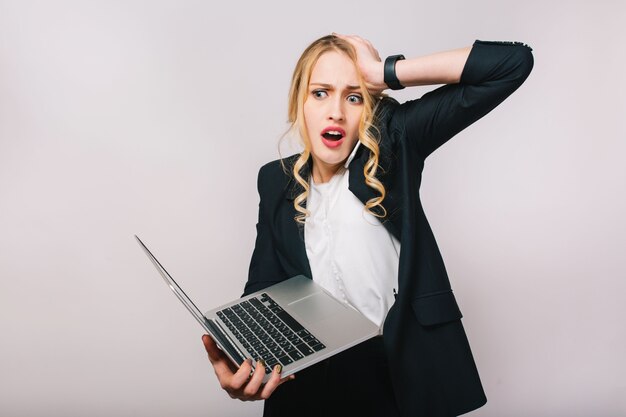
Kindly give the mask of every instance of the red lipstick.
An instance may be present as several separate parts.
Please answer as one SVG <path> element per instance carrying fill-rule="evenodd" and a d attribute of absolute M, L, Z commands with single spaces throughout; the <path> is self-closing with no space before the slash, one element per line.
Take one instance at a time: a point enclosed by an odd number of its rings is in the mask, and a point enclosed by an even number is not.
<path fill-rule="evenodd" d="M 329 148 L 335 148 L 339 146 L 343 143 L 343 139 L 346 135 L 345 130 L 340 127 L 336 126 L 330 126 L 322 130 L 321 135 L 322 142 Z"/>

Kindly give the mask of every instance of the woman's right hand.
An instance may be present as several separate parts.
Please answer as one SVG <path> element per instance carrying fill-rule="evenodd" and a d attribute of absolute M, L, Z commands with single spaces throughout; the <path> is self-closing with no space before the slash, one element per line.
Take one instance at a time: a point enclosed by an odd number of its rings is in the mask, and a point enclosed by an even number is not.
<path fill-rule="evenodd" d="M 367 85 L 368 90 L 375 94 L 378 94 L 389 87 L 384 82 L 383 70 L 384 66 L 378 51 L 369 40 L 364 39 L 356 35 L 344 35 L 333 32 L 332 34 L 350 43 L 355 49 L 357 56 L 357 64 L 361 73 L 364 77 Z"/>
<path fill-rule="evenodd" d="M 291 375 L 281 379 L 280 372 L 280 365 L 277 365 L 272 372 L 270 379 L 266 383 L 262 383 L 265 372 L 264 364 L 258 362 L 255 370 L 252 374 L 252 367 L 251 360 L 247 359 L 238 369 L 222 351 L 218 347 L 214 341 L 210 336 L 205 334 L 202 339 L 210 361 L 222 388 L 228 393 L 231 398 L 236 398 L 244 401 L 263 400 L 267 399 L 278 386 L 287 381 L 294 379 L 296 375 Z"/>

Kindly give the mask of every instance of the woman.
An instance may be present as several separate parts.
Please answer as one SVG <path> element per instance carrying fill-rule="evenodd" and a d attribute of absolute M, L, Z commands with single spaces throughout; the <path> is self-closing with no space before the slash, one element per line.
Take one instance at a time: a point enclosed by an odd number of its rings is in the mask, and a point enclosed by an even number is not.
<path fill-rule="evenodd" d="M 534 66 L 530 47 L 517 42 L 475 42 L 473 46 L 411 59 L 393 55 L 382 62 L 371 43 L 359 37 L 334 34 L 318 39 L 305 50 L 295 69 L 289 97 L 289 121 L 302 137 L 304 152 L 261 167 L 258 182 L 260 198 L 257 238 L 245 294 L 251 293 L 298 274 L 309 276 L 345 302 L 352 305 L 381 326 L 381 335 L 289 377 L 281 379 L 278 365 L 267 383 L 262 384 L 262 362 L 251 376 L 252 366 L 248 360 L 237 370 L 206 334 L 202 339 L 221 385 L 234 398 L 245 400 L 266 399 L 264 416 L 308 415 L 409 416 L 455 416 L 482 406 L 486 400 L 461 321 L 461 315 L 451 289 L 443 261 L 421 206 L 419 191 L 424 160 L 451 137 L 493 109 L 521 85 Z M 428 84 L 447 84 L 415 100 L 402 104 L 381 94 L 385 89 Z"/>

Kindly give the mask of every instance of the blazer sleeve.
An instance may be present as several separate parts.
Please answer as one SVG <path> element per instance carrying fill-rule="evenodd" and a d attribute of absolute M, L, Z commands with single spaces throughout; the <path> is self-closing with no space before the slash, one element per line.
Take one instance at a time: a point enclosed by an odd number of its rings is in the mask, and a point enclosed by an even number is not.
<path fill-rule="evenodd" d="M 269 211 L 267 207 L 269 197 L 266 189 L 269 185 L 269 176 L 266 175 L 266 165 L 260 169 L 258 176 L 257 186 L 260 198 L 258 220 L 256 227 L 257 233 L 255 244 L 249 268 L 248 280 L 245 286 L 243 296 L 258 291 L 271 285 L 277 282 L 275 277 L 281 277 L 285 274 L 280 264 L 276 254 L 270 223 L 268 215 Z"/>
<path fill-rule="evenodd" d="M 530 73 L 534 62 L 531 47 L 519 42 L 504 42 L 475 40 L 464 67 L 458 84 L 445 85 L 430 92 L 416 100 L 408 101 L 400 105 L 394 116 L 397 122 L 404 125 L 404 139 L 414 146 L 418 155 L 424 159 L 459 132 L 488 113 L 503 101 L 523 83 Z"/>

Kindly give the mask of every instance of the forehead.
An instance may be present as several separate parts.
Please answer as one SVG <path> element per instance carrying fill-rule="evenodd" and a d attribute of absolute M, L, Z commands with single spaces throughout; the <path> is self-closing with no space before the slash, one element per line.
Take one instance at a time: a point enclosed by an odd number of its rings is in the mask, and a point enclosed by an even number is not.
<path fill-rule="evenodd" d="M 356 67 L 350 58 L 344 53 L 336 51 L 329 51 L 322 54 L 318 59 L 311 72 L 310 83 L 320 83 L 336 85 L 359 85 L 359 79 Z"/>

